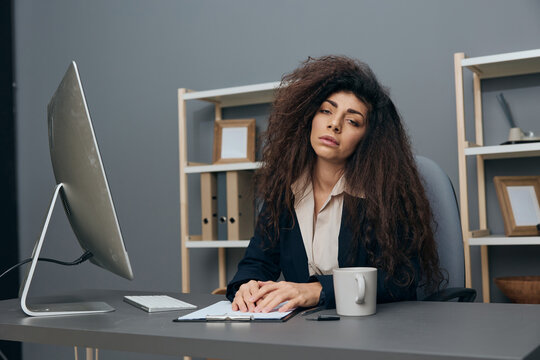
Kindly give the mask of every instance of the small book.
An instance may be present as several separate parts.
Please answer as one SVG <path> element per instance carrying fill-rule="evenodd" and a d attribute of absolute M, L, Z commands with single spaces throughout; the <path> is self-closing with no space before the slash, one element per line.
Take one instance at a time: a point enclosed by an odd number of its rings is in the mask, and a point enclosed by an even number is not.
<path fill-rule="evenodd" d="M 273 311 L 266 313 L 258 313 L 248 312 L 232 311 L 232 307 L 231 302 L 225 300 L 196 311 L 173 320 L 176 322 L 196 322 L 219 321 L 251 321 L 274 322 L 282 322 L 286 321 L 296 314 L 298 310 L 293 310 L 285 312 L 278 312 L 277 310 L 282 304 L 278 305 Z"/>

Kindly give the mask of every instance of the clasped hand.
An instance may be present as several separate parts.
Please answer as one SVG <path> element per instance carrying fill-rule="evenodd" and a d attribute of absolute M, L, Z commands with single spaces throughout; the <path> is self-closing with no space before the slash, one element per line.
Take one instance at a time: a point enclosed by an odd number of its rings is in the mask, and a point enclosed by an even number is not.
<path fill-rule="evenodd" d="M 232 303 L 232 310 L 244 312 L 261 312 L 265 313 L 270 311 L 283 302 L 288 302 L 277 310 L 283 312 L 291 310 L 297 307 L 310 307 L 318 304 L 322 287 L 319 282 L 305 283 L 298 283 L 282 281 L 278 282 L 270 281 L 260 281 L 252 280 L 240 286 Z"/>

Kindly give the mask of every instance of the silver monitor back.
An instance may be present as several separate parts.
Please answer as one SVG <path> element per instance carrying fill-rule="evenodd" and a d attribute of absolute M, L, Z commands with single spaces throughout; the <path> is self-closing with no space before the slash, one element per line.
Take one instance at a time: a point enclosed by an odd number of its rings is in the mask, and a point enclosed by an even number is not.
<path fill-rule="evenodd" d="M 48 122 L 50 154 L 57 184 L 63 183 L 63 190 L 60 194 L 68 219 L 81 247 L 92 252 L 91 262 L 118 275 L 128 279 L 133 279 L 133 274 L 123 240 L 92 125 L 76 64 L 72 61 L 48 106 Z"/>
<path fill-rule="evenodd" d="M 64 303 L 48 304 L 28 304 L 27 299 L 31 283 L 55 204 L 60 196 L 67 216 L 80 245 L 83 249 L 92 253 L 91 262 L 124 278 L 134 279 L 129 259 L 124 244 L 99 152 L 76 64 L 72 61 L 48 106 L 48 125 L 50 154 L 57 184 L 51 202 L 40 237 L 36 243 L 32 256 L 32 262 L 21 288 L 21 307 L 25 313 L 31 316 L 48 316 L 90 314 L 113 311 L 112 307 L 102 302 Z"/>

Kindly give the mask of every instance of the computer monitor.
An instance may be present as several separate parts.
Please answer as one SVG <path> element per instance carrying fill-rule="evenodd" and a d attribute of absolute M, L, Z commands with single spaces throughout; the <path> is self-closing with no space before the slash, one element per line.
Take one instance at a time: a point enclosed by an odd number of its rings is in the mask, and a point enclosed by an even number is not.
<path fill-rule="evenodd" d="M 115 310 L 106 303 L 98 302 L 28 305 L 27 300 L 28 292 L 55 203 L 60 196 L 67 216 L 81 248 L 92 253 L 90 262 L 127 279 L 133 279 L 133 275 L 115 211 L 97 144 L 76 63 L 72 61 L 48 106 L 48 132 L 51 160 L 57 185 L 55 189 L 40 237 L 36 243 L 32 256 L 32 262 L 21 288 L 21 307 L 26 314 L 32 316 L 72 315 L 106 312 Z"/>

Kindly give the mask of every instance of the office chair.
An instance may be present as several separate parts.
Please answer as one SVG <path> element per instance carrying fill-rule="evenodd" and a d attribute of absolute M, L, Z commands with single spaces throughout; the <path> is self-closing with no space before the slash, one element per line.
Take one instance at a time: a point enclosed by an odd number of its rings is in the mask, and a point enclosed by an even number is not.
<path fill-rule="evenodd" d="M 211 294 L 216 295 L 226 295 L 227 287 L 219 287 L 215 289 L 211 292 Z"/>
<path fill-rule="evenodd" d="M 433 161 L 423 156 L 414 156 L 420 176 L 423 182 L 426 194 L 431 206 L 435 224 L 433 223 L 434 235 L 438 248 L 440 266 L 448 272 L 448 287 L 432 294 L 426 294 L 424 288 L 419 288 L 418 299 L 425 301 L 447 301 L 456 299 L 460 302 L 472 302 L 476 297 L 476 290 L 464 287 L 465 282 L 464 265 L 464 252 L 459 210 L 454 189 L 448 175 Z"/>

